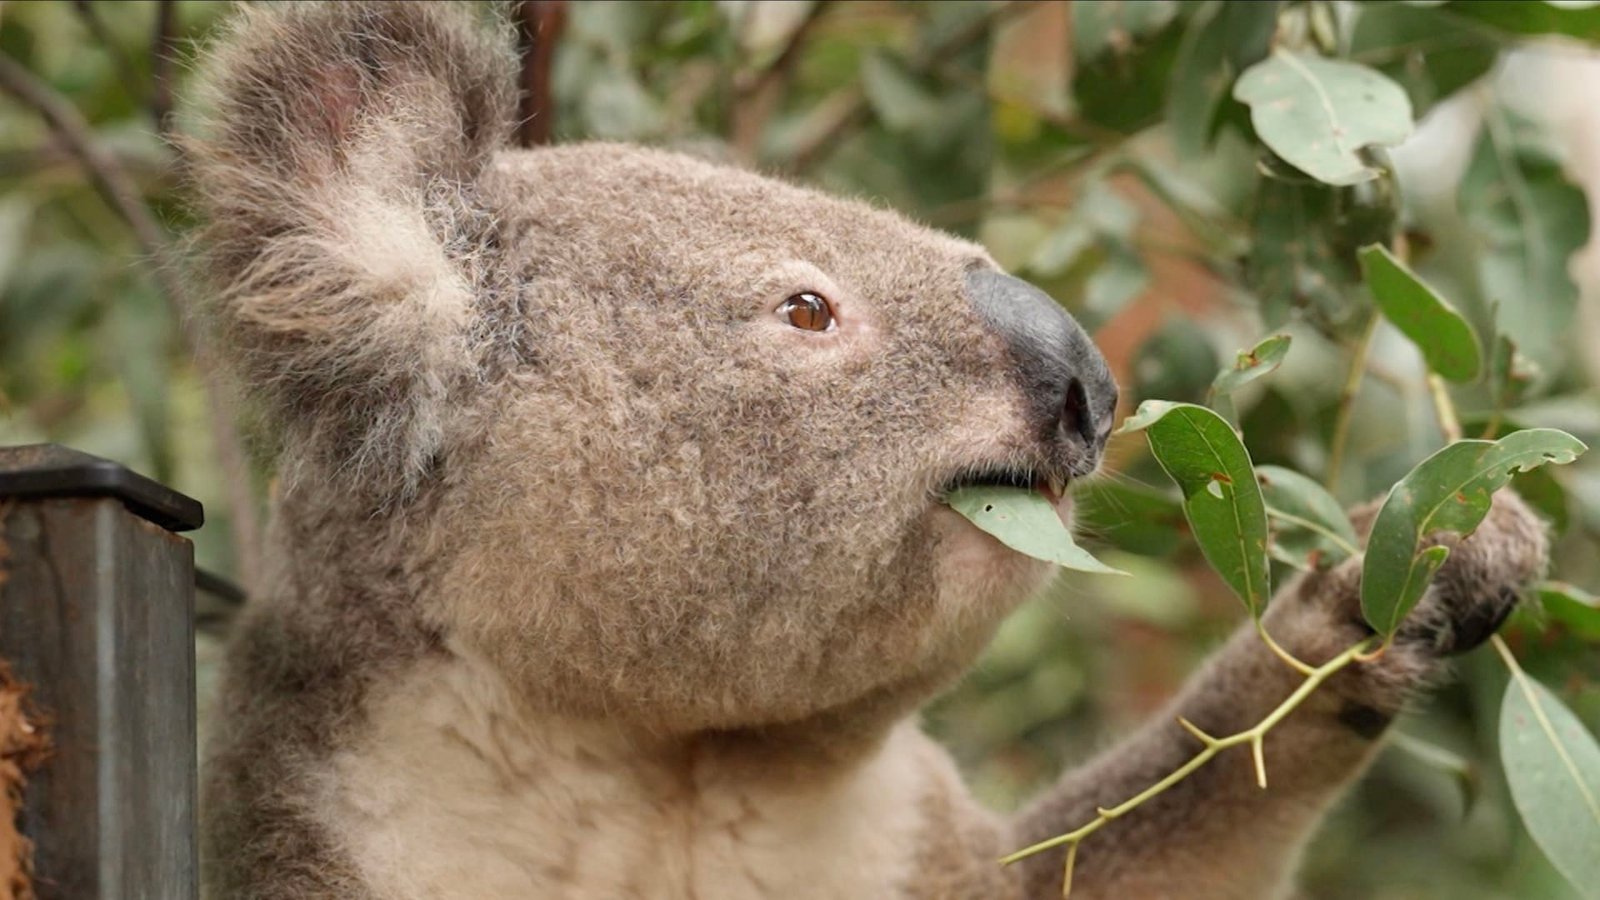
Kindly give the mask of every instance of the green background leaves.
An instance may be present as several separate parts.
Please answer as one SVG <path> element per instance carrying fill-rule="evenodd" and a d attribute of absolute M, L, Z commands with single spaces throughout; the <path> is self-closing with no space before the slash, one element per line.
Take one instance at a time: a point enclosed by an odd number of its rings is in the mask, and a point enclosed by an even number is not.
<path fill-rule="evenodd" d="M 1240 77 L 1234 88 L 1234 97 L 1251 107 L 1251 120 L 1260 138 L 1286 161 L 1319 180 L 1332 185 L 1351 185 L 1376 178 L 1380 170 L 1369 164 L 1361 152 L 1369 146 L 1394 146 L 1411 134 L 1412 126 L 1411 102 L 1402 89 L 1377 72 L 1362 66 L 1279 49 L 1267 60 L 1253 66 Z"/>

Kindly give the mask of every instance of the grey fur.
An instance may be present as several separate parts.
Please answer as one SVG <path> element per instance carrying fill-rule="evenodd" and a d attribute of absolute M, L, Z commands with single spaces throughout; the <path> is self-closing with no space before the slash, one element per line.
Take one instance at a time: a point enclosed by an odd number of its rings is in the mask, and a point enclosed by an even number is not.
<path fill-rule="evenodd" d="M 597 144 L 524 152 L 503 147 L 513 104 L 510 42 L 454 4 L 264 4 L 242 13 L 206 64 L 210 127 L 192 145 L 202 267 L 214 277 L 214 318 L 249 389 L 283 439 L 269 590 L 252 600 L 233 649 L 207 761 L 206 879 L 217 896 L 255 900 L 440 896 L 754 896 L 1047 897 L 1057 891 L 1058 855 L 1000 871 L 999 853 L 1070 826 L 1153 780 L 1196 749 L 1168 715 L 1082 769 L 1010 824 L 975 807 L 943 753 L 907 723 L 915 708 L 969 665 L 1001 618 L 1052 573 L 981 536 L 936 503 L 946 478 L 973 465 L 1042 466 L 1027 394 L 1010 374 L 1007 344 L 971 306 L 966 274 L 994 264 L 982 249 L 862 204 L 656 150 Z M 1233 754 L 1084 846 L 1079 896 L 1259 897 L 1278 889 L 1321 812 L 1371 757 L 1373 743 L 1343 722 L 1352 704 L 1386 717 L 1440 671 L 1440 655 L 1484 634 L 1513 591 L 1544 564 L 1544 534 L 1524 505 L 1509 496 L 1456 552 L 1392 652 L 1340 678 L 1272 735 L 1275 785 L 1265 794 L 1248 783 L 1248 758 Z M 1247 724 L 1292 689 L 1292 675 L 1243 631 L 1199 674 L 1173 707 L 1214 733 Z M 1303 659 L 1324 659 L 1360 635 L 1352 566 L 1289 585 L 1267 614 L 1274 635 Z M 841 327 L 827 336 L 798 333 L 771 314 L 785 295 L 813 289 L 835 301 Z"/>

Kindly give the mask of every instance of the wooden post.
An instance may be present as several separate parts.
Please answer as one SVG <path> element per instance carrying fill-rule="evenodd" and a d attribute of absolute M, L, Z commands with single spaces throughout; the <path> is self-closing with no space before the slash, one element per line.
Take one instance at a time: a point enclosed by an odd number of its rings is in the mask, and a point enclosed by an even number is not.
<path fill-rule="evenodd" d="M 199 503 L 114 463 L 54 445 L 0 448 L 0 656 L 18 683 L 28 685 L 52 747 L 49 757 L 27 779 L 19 820 L 23 835 L 34 843 L 34 892 L 40 900 L 191 899 L 198 893 L 195 835 L 196 783 L 192 545 L 174 532 L 198 528 L 204 517 Z"/>

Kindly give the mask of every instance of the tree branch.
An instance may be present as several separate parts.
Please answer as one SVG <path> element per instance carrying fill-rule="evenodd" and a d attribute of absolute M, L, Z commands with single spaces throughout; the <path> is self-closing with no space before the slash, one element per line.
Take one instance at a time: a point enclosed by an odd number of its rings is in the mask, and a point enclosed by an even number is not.
<path fill-rule="evenodd" d="M 260 568 L 260 532 L 250 472 L 231 407 L 200 329 L 192 317 L 193 301 L 180 277 L 165 230 L 154 218 L 132 178 L 98 142 L 87 120 L 58 92 L 34 76 L 10 56 L 0 52 L 0 88 L 42 117 L 58 141 L 75 157 L 102 198 L 126 220 L 177 323 L 181 343 L 195 363 L 205 388 L 209 422 L 218 462 L 227 485 L 235 557 L 239 577 L 247 591 L 257 587 Z"/>
<path fill-rule="evenodd" d="M 172 84 L 176 37 L 176 0 L 159 0 L 152 43 L 152 61 L 150 107 L 158 134 L 164 137 L 170 133 L 173 104 Z"/>
<path fill-rule="evenodd" d="M 831 0 L 816 0 L 798 25 L 792 30 L 779 53 L 762 69 L 742 73 L 734 85 L 734 96 L 729 125 L 729 141 L 738 157 L 752 163 L 759 155 L 761 138 L 773 114 L 777 111 L 793 79 L 802 48 L 831 4 Z"/>
<path fill-rule="evenodd" d="M 522 64 L 519 80 L 521 95 L 516 138 L 520 146 L 529 147 L 550 143 L 553 135 L 554 105 L 552 93 L 552 68 L 556 44 L 565 26 L 566 8 L 564 0 L 523 0 L 515 7 Z"/>

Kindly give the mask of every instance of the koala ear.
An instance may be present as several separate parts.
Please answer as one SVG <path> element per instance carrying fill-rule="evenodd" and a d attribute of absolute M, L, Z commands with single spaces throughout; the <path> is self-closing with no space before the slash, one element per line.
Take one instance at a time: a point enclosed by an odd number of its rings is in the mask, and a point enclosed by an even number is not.
<path fill-rule="evenodd" d="M 479 176 L 509 132 L 516 104 L 514 44 L 464 4 L 431 2 L 326 2 L 249 5 L 202 65 L 198 137 L 188 142 L 192 198 L 204 222 L 193 238 L 199 273 L 212 283 L 212 311 L 224 349 L 284 440 L 288 466 L 314 460 L 328 464 L 351 484 L 378 485 L 389 493 L 410 491 L 443 448 L 451 394 L 472 380 L 477 364 L 469 333 L 486 272 L 491 224 L 477 202 Z"/>

